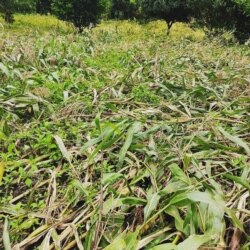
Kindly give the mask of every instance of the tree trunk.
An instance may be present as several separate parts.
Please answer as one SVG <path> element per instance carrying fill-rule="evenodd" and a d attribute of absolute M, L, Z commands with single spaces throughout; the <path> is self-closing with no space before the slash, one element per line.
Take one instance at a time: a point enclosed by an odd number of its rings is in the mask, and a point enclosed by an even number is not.
<path fill-rule="evenodd" d="M 171 34 L 170 33 L 171 28 L 174 22 L 172 21 L 166 21 L 167 25 L 167 35 Z"/>
<path fill-rule="evenodd" d="M 8 23 L 13 23 L 14 21 L 13 13 L 9 11 L 6 11 L 4 14 L 4 20 Z"/>

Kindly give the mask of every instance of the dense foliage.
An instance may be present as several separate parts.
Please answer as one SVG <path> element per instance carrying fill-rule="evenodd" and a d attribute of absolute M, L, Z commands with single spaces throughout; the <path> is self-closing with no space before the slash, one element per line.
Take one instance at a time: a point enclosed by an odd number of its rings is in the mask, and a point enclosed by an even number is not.
<path fill-rule="evenodd" d="M 238 38 L 248 38 L 250 35 L 250 9 L 248 1 L 226 0 L 189 0 L 190 7 L 193 11 L 194 16 L 198 23 L 211 29 L 214 28 L 220 28 L 224 29 L 235 30 L 235 33 Z"/>
<path fill-rule="evenodd" d="M 191 11 L 189 7 L 188 2 L 187 0 L 140 0 L 142 11 L 143 14 L 146 18 L 151 17 L 159 19 L 162 19 L 166 21 L 169 29 L 171 28 L 173 23 L 178 21 L 183 22 L 188 22 L 191 16 Z"/>
<path fill-rule="evenodd" d="M 44 14 L 52 13 L 51 12 L 51 10 L 52 0 L 37 0 L 36 7 L 36 9 L 37 13 Z"/>
<path fill-rule="evenodd" d="M 110 16 L 111 18 L 120 19 L 128 19 L 136 16 L 136 12 L 138 11 L 138 6 L 136 1 L 126 0 L 111 0 Z"/>
<path fill-rule="evenodd" d="M 195 18 L 196 22 L 201 25 L 210 29 L 222 29 L 235 30 L 235 33 L 238 38 L 243 40 L 249 38 L 250 34 L 250 1 L 244 0 L 182 0 L 178 1 L 174 0 L 140 0 L 142 13 L 147 18 L 151 17 L 164 20 L 168 23 L 168 28 L 171 28 L 172 24 L 177 21 L 185 22 L 190 21 L 191 18 Z"/>
<path fill-rule="evenodd" d="M 61 19 L 64 20 L 72 22 L 75 26 L 81 29 L 82 29 L 82 27 L 90 25 L 91 23 L 95 23 L 97 22 L 100 15 L 100 1 L 98 0 L 52 0 L 52 12 Z"/>
<path fill-rule="evenodd" d="M 16 0 L 12 1 L 14 2 L 14 7 L 16 12 L 21 13 L 32 13 L 36 12 L 36 0 Z"/>

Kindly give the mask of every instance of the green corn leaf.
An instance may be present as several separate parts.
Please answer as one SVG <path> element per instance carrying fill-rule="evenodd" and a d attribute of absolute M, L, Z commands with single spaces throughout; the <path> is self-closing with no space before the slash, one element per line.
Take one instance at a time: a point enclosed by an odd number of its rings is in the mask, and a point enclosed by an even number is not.
<path fill-rule="evenodd" d="M 174 217 L 175 221 L 175 225 L 178 230 L 182 232 L 184 232 L 183 225 L 184 227 L 184 222 L 180 215 L 179 211 L 178 211 L 177 207 L 173 206 L 168 207 L 165 211 L 168 214 L 173 217 Z"/>
<path fill-rule="evenodd" d="M 124 197 L 126 198 L 121 198 L 121 200 L 123 204 L 132 205 L 143 205 L 147 204 L 147 201 L 144 199 L 136 197 Z"/>
<path fill-rule="evenodd" d="M 162 244 L 154 247 L 149 250 L 177 250 L 177 246 L 171 243 L 165 243 L 167 244 Z"/>
<path fill-rule="evenodd" d="M 8 69 L 4 64 L 0 62 L 0 69 L 8 78 L 10 75 L 10 73 Z"/>
<path fill-rule="evenodd" d="M 163 195 L 174 193 L 178 191 L 187 189 L 189 186 L 185 183 L 182 181 L 174 181 L 176 182 L 172 182 L 168 184 L 167 185 L 165 188 L 160 191 L 160 194 Z"/>
<path fill-rule="evenodd" d="M 112 183 L 113 183 L 117 180 L 121 178 L 125 178 L 124 177 L 122 174 L 118 173 L 106 173 L 108 174 L 104 174 L 103 179 L 103 184 L 106 185 Z"/>
<path fill-rule="evenodd" d="M 243 148 L 246 152 L 249 156 L 250 154 L 250 149 L 246 142 L 245 142 L 240 138 L 236 136 L 234 136 L 225 131 L 222 127 L 220 127 L 218 128 L 220 132 L 224 135 L 224 137 L 236 144 Z"/>
<path fill-rule="evenodd" d="M 120 198 L 116 198 L 116 200 L 112 195 L 112 197 L 106 200 L 103 205 L 103 214 L 106 215 L 112 210 L 119 207 L 123 205 L 122 200 Z"/>
<path fill-rule="evenodd" d="M 188 184 L 189 184 L 189 178 L 187 176 L 177 164 L 171 164 L 169 167 L 169 168 L 171 172 L 175 177 L 175 178 L 184 182 Z"/>
<path fill-rule="evenodd" d="M 237 183 L 248 189 L 250 192 L 250 186 L 249 181 L 240 177 L 234 176 L 230 174 L 225 174 L 222 176 Z"/>
<path fill-rule="evenodd" d="M 237 217 L 235 213 L 232 209 L 226 208 L 225 207 L 225 212 L 228 214 L 232 221 L 235 227 L 238 228 L 243 232 L 244 232 L 244 228 L 242 223 Z"/>
<path fill-rule="evenodd" d="M 204 234 L 206 235 L 193 235 L 189 236 L 186 240 L 179 244 L 178 245 L 177 250 L 181 250 L 185 249 L 192 250 L 197 250 L 204 244 L 210 241 L 215 239 L 217 236 L 208 235 Z"/>
<path fill-rule="evenodd" d="M 104 133 L 102 137 L 101 135 L 101 142 L 95 149 L 91 155 L 90 155 L 89 159 L 90 163 L 96 155 L 100 150 L 104 150 L 110 147 L 117 141 L 120 139 L 123 133 L 121 132 L 117 133 L 118 130 L 119 131 L 121 125 L 119 124 L 115 126 L 112 126 L 114 127 L 108 129 L 108 132 Z M 117 134 L 115 135 L 116 132 Z"/>
<path fill-rule="evenodd" d="M 141 127 L 141 123 L 139 122 L 135 122 L 137 123 L 134 123 L 128 131 L 126 140 L 119 154 L 119 157 L 118 166 L 122 166 L 125 159 L 126 154 L 132 142 L 134 134 L 138 132 L 139 131 Z"/>
<path fill-rule="evenodd" d="M 187 193 L 183 193 L 176 195 L 170 200 L 169 205 L 173 205 L 175 204 L 182 203 L 183 205 L 183 201 L 185 203 L 189 203 L 191 202 L 187 200 L 188 196 L 187 198 Z"/>
<path fill-rule="evenodd" d="M 115 239 L 112 244 L 111 244 L 107 247 L 103 250 L 125 250 L 126 248 L 126 244 L 125 240 L 121 237 L 119 237 Z"/>
<path fill-rule="evenodd" d="M 148 201 L 146 207 L 144 209 L 144 220 L 147 221 L 147 220 L 155 209 L 156 209 L 159 203 L 160 197 L 158 193 L 149 193 L 147 199 Z"/>
<path fill-rule="evenodd" d="M 125 239 L 126 245 L 126 250 L 137 250 L 137 246 L 139 242 L 137 238 L 139 234 L 139 230 L 134 231 L 136 232 L 128 232 L 128 234 L 127 234 Z"/>

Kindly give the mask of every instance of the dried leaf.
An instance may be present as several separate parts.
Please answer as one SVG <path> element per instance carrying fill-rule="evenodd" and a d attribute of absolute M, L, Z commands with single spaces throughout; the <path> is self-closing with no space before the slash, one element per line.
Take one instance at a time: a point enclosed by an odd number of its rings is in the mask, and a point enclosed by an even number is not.
<path fill-rule="evenodd" d="M 7 217 L 5 219 L 3 231 L 3 242 L 5 249 L 6 250 L 10 250 L 12 249 L 11 246 L 9 232 L 9 225 Z"/>
<path fill-rule="evenodd" d="M 3 178 L 5 167 L 5 166 L 4 162 L 0 162 L 0 183 L 1 183 Z"/>
<path fill-rule="evenodd" d="M 70 163 L 71 163 L 72 157 L 72 155 L 68 151 L 65 146 L 62 139 L 57 135 L 55 136 L 54 137 L 59 148 L 64 158 Z"/>
<path fill-rule="evenodd" d="M 240 243 L 242 235 L 242 232 L 238 229 L 236 228 L 234 231 L 234 233 L 231 240 L 230 247 L 231 250 L 239 250 L 240 248 Z"/>

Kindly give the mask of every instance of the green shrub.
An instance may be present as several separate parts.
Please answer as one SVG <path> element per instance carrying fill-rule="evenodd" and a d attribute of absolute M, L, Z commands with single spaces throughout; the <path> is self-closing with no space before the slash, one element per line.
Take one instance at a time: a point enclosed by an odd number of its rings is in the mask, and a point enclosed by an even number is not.
<path fill-rule="evenodd" d="M 133 87 L 132 91 L 132 95 L 135 101 L 140 102 L 152 104 L 159 104 L 160 101 L 158 96 L 153 93 L 149 88 L 148 86 L 144 84 L 141 84 L 138 86 Z"/>

